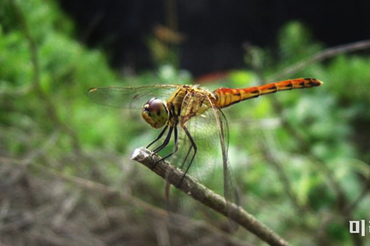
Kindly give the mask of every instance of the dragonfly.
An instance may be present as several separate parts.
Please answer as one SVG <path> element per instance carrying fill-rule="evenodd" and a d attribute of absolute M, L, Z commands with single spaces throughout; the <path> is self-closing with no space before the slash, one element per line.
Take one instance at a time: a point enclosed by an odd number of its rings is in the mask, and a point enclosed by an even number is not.
<path fill-rule="evenodd" d="M 231 174 L 228 153 L 229 132 L 227 120 L 222 110 L 237 103 L 264 95 L 287 90 L 317 87 L 324 83 L 314 78 L 298 78 L 245 88 L 221 88 L 211 91 L 197 85 L 154 85 L 127 87 L 102 87 L 92 88 L 88 91 L 88 95 L 94 102 L 109 106 L 135 109 L 140 110 L 143 120 L 155 129 L 162 129 L 158 135 L 146 148 L 156 145 L 152 153 L 157 154 L 168 146 L 171 140 L 173 140 L 172 150 L 162 158 L 162 160 L 175 157 L 181 163 L 180 167 L 184 172 L 183 179 L 190 169 L 203 144 L 217 143 L 213 146 L 218 146 L 223 168 L 223 184 L 225 201 L 234 201 L 239 200 Z M 201 138 L 208 133 L 212 136 Z"/>

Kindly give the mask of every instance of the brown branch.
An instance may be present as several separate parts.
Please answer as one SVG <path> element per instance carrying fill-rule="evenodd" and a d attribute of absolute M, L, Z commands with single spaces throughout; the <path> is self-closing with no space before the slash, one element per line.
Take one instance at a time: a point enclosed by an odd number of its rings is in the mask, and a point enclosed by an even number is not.
<path fill-rule="evenodd" d="M 270 245 L 289 245 L 288 243 L 265 225 L 258 221 L 257 219 L 237 205 L 232 203 L 227 204 L 224 198 L 208 189 L 193 178 L 187 174 L 180 184 L 181 179 L 184 175 L 183 171 L 174 167 L 166 161 L 160 161 L 161 159 L 159 156 L 155 155 L 150 151 L 144 148 L 139 148 L 134 151 L 132 158 L 147 167 L 167 181 L 185 193 L 189 195 L 194 199 L 202 203 L 208 207 L 225 216 L 230 218 L 241 226 L 245 228 Z M 154 168 L 153 167 L 153 163 L 157 163 Z"/>

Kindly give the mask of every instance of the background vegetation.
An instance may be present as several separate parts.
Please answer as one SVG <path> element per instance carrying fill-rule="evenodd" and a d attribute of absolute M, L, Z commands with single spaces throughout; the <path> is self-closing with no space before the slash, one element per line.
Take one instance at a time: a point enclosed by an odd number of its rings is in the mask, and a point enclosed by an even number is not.
<path fill-rule="evenodd" d="M 105 56 L 98 50 L 88 50 L 74 38 L 73 24 L 62 14 L 55 2 L 42 0 L 12 1 L 0 1 L 0 245 L 223 245 L 227 244 L 264 245 L 261 241 L 242 228 L 233 235 L 223 231 L 228 222 L 201 208 L 203 212 L 180 226 L 169 222 L 164 209 L 164 182 L 149 170 L 131 161 L 130 157 L 133 150 L 150 142 L 158 134 L 138 118 L 122 110 L 95 105 L 85 96 L 88 88 L 95 86 L 166 83 L 193 83 L 190 75 L 163 62 L 159 62 L 158 71 L 123 78 L 109 68 Z M 348 220 L 369 220 L 369 151 L 370 59 L 366 53 L 348 53 L 335 56 L 322 62 L 310 63 L 301 70 L 289 74 L 284 79 L 298 77 L 315 77 L 325 82 L 322 87 L 310 90 L 285 92 L 242 103 L 226 110 L 230 129 L 230 158 L 235 178 L 242 195 L 241 205 L 293 245 L 370 245 L 370 236 L 349 235 Z M 279 35 L 279 52 L 277 56 L 257 47 L 249 47 L 245 56 L 246 70 L 232 72 L 226 77 L 205 86 L 245 87 L 278 79 L 283 69 L 302 60 L 307 59 L 324 49 L 301 24 L 295 22 L 287 25 Z"/>

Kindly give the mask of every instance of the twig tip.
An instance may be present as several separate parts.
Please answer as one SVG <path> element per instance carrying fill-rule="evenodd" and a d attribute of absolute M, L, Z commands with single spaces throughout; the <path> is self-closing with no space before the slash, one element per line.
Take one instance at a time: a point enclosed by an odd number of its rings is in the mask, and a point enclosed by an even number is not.
<path fill-rule="evenodd" d="M 150 152 L 146 148 L 142 147 L 135 149 L 131 157 L 132 160 L 135 160 L 140 162 L 141 161 L 142 161 L 150 156 Z"/>

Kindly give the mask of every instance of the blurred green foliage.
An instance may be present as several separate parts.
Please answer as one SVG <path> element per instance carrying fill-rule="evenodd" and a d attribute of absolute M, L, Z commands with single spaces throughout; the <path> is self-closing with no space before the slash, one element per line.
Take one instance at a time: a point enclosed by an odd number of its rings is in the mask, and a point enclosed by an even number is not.
<path fill-rule="evenodd" d="M 325 82 L 322 87 L 308 90 L 284 92 L 241 103 L 225 110 L 230 126 L 230 159 L 236 181 L 242 197 L 241 206 L 295 245 L 312 245 L 321 242 L 331 242 L 326 245 L 351 245 L 353 239 L 348 232 L 348 220 L 369 219 L 369 197 L 366 192 L 359 200 L 360 193 L 368 186 L 370 155 L 368 151 L 370 116 L 369 106 L 370 76 L 370 58 L 363 54 L 342 54 L 323 63 L 311 64 L 290 77 L 315 77 Z M 146 125 L 137 115 L 118 109 L 95 105 L 85 96 L 88 88 L 95 86 L 151 84 L 158 83 L 191 83 L 191 76 L 186 72 L 178 71 L 168 64 L 161 65 L 155 75 L 151 72 L 131 77 L 122 78 L 108 67 L 106 58 L 101 51 L 88 49 L 74 39 L 74 28 L 72 23 L 59 9 L 55 2 L 42 0 L 12 1 L 0 1 L 0 154 L 4 157 L 22 160 L 32 157 L 33 165 L 50 167 L 63 173 L 116 187 L 156 206 L 163 208 L 163 181 L 148 170 L 143 169 L 129 160 L 131 152 L 138 147 L 147 145 L 158 133 Z M 252 56 L 246 58 L 249 67 L 258 66 L 258 71 L 251 69 L 233 72 L 225 79 L 210 86 L 245 87 L 255 85 L 264 78 L 278 73 L 282 68 L 309 57 L 322 50 L 322 45 L 317 43 L 306 28 L 296 21 L 287 25 L 281 32 L 279 39 L 278 55 L 272 56 L 273 52 L 256 48 Z M 244 230 L 239 230 L 237 237 L 248 240 Z M 218 180 L 211 177 L 214 186 L 222 185 Z M 31 166 L 31 170 L 36 177 L 39 173 Z M 222 167 L 214 167 L 221 175 Z M 66 185 L 68 191 L 76 188 Z M 143 216 L 139 207 L 137 216 Z M 33 42 L 37 49 L 32 51 Z M 348 208 L 354 201 L 356 205 Z M 136 223 L 134 218 L 130 223 Z"/>

